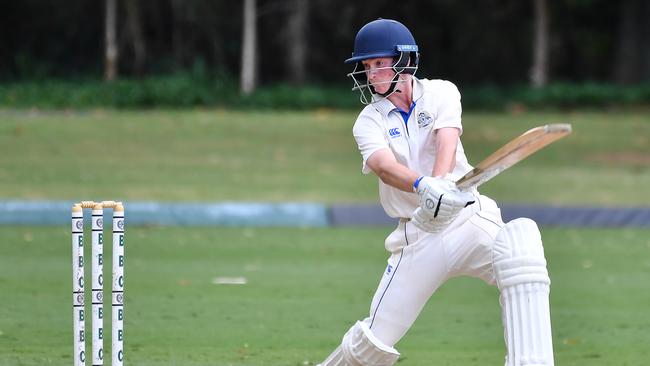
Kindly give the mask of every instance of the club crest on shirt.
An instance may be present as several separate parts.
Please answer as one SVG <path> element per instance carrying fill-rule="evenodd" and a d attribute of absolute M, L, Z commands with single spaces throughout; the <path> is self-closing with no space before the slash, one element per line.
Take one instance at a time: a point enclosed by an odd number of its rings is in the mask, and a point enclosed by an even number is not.
<path fill-rule="evenodd" d="M 432 123 L 433 119 L 430 113 L 426 111 L 420 111 L 422 112 L 418 113 L 417 120 L 418 126 L 419 128 L 423 128 L 428 126 Z"/>

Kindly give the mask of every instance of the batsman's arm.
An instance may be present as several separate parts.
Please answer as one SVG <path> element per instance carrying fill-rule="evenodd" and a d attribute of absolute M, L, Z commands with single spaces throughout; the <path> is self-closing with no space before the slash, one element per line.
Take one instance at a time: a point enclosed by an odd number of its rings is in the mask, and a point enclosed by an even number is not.
<path fill-rule="evenodd" d="M 437 177 L 443 177 L 447 174 L 452 172 L 455 167 L 456 161 L 456 151 L 460 130 L 454 127 L 447 127 L 435 130 L 436 136 L 435 142 L 436 158 L 432 173 L 432 176 Z"/>
<path fill-rule="evenodd" d="M 414 171 L 398 162 L 390 149 L 386 148 L 387 149 L 381 149 L 373 153 L 368 159 L 366 163 L 369 168 L 386 184 L 407 192 L 413 192 L 413 184 L 418 179 L 419 175 Z"/>

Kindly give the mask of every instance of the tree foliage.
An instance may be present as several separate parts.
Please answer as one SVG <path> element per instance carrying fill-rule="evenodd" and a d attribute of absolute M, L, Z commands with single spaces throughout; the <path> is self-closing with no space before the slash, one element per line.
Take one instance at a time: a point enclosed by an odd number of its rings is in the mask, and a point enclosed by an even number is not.
<path fill-rule="evenodd" d="M 334 81 L 345 83 L 344 75 L 350 71 L 341 61 L 350 55 L 356 30 L 366 22 L 381 17 L 399 19 L 412 30 L 422 52 L 420 75 L 445 78 L 467 85 L 510 85 L 528 82 L 533 61 L 534 0 L 402 1 L 375 0 L 372 4 L 342 0 L 303 0 L 309 8 L 296 11 L 296 0 L 261 0 L 257 2 L 258 67 L 261 84 L 291 81 L 324 83 Z M 117 0 L 117 37 L 120 75 L 129 77 L 166 74 L 201 67 L 211 74 L 223 75 L 236 79 L 240 73 L 243 13 L 242 2 L 219 0 Z M 607 1 L 603 0 L 564 0 L 548 2 L 549 54 L 549 81 L 623 81 L 627 83 L 647 81 L 650 76 L 650 55 L 647 50 L 647 21 L 642 21 L 650 12 L 650 7 L 642 0 Z M 69 0 L 63 2 L 23 1 L 4 2 L 0 15 L 0 80 L 82 77 L 101 77 L 104 67 L 104 1 Z M 291 33 L 293 29 L 305 29 L 299 38 Z M 621 77 L 627 65 L 633 65 L 635 69 Z M 630 61 L 621 57 L 622 52 L 637 59 Z M 305 44 L 291 48 L 296 40 Z M 307 18 L 296 20 L 296 14 Z M 303 62 L 302 68 L 294 62 Z"/>

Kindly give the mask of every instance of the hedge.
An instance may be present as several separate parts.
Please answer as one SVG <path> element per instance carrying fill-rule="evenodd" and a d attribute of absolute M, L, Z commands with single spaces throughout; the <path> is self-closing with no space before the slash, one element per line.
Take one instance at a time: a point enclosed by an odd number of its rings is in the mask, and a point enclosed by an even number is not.
<path fill-rule="evenodd" d="M 259 88 L 250 96 L 241 95 L 235 80 L 188 73 L 139 79 L 122 79 L 109 83 L 94 79 L 25 81 L 0 83 L 0 108 L 39 108 L 50 109 L 72 108 L 76 109 L 105 107 L 123 109 L 166 107 L 172 108 L 203 107 L 223 107 L 237 109 L 309 109 L 317 108 L 359 109 L 358 95 L 345 85 L 311 85 L 299 87 L 286 84 L 265 85 Z M 492 85 L 459 87 L 463 96 L 463 109 L 501 110 L 512 106 L 535 109 L 598 108 L 640 106 L 650 106 L 650 83 L 625 86 L 594 82 L 580 83 L 565 83 L 559 82 L 537 89 L 525 85 L 505 86 Z"/>

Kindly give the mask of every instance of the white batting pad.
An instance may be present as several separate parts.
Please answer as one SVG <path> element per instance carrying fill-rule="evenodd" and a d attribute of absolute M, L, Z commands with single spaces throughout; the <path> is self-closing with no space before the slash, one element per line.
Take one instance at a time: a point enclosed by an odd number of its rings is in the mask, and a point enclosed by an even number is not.
<path fill-rule="evenodd" d="M 357 321 L 348 331 L 343 338 L 342 344 L 324 361 L 318 366 L 390 366 L 396 363 L 400 355 L 395 349 L 384 344 L 374 336 L 367 324 Z"/>
<path fill-rule="evenodd" d="M 495 274 L 501 294 L 500 301 L 502 309 L 502 317 L 507 348 L 506 366 L 550 366 L 554 364 L 552 342 L 549 302 L 550 280 L 548 276 L 541 238 L 537 225 L 530 219 L 521 218 L 512 221 L 505 225 L 496 237 L 494 259 Z"/>
<path fill-rule="evenodd" d="M 348 364 L 345 360 L 341 346 L 338 346 L 323 362 L 317 365 L 318 366 L 347 366 Z"/>

